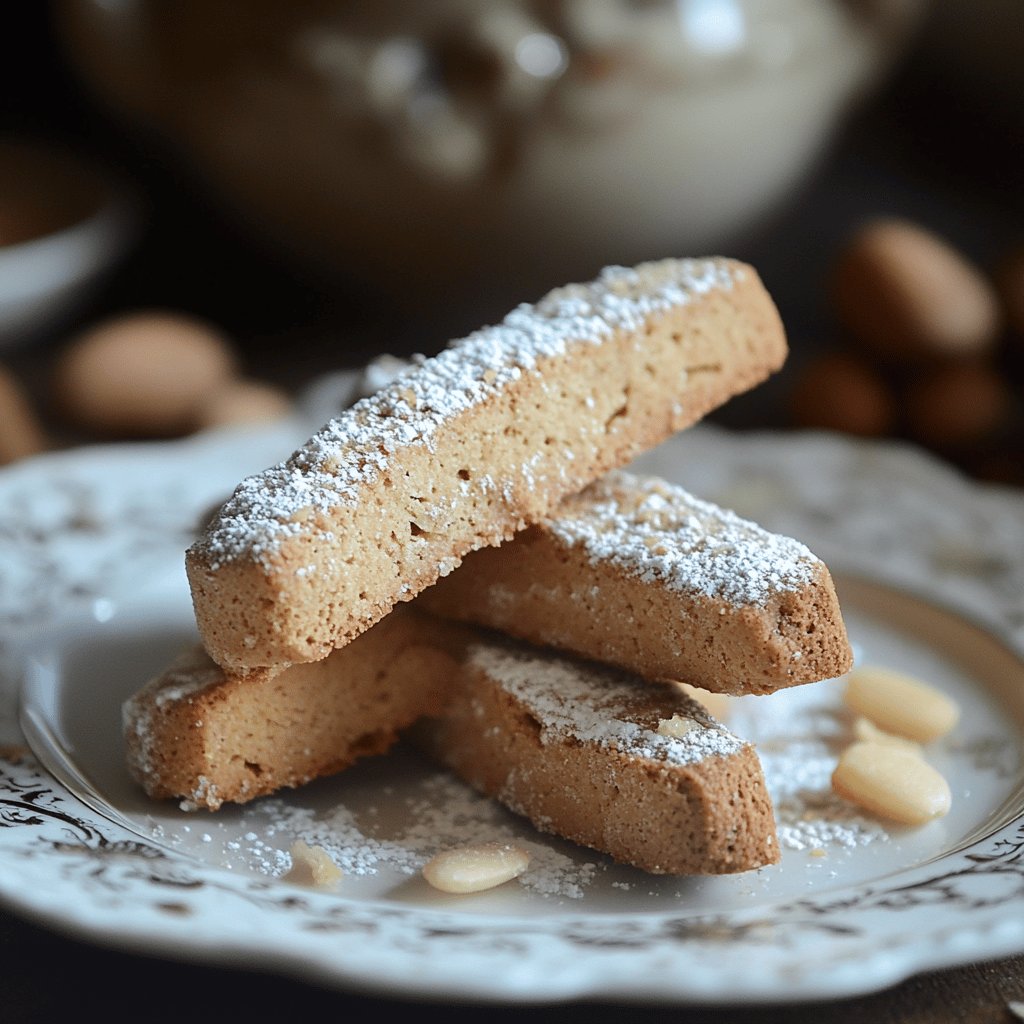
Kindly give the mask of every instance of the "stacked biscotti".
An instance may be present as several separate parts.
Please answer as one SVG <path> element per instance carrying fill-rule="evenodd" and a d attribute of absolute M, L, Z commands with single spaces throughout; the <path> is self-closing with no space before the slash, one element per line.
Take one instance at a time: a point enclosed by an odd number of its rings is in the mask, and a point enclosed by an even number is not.
<path fill-rule="evenodd" d="M 185 557 L 201 644 L 124 706 L 129 768 L 150 794 L 212 809 L 327 775 L 406 736 L 440 762 L 539 826 L 650 871 L 683 874 L 740 871 L 777 860 L 773 813 L 755 751 L 684 694 L 673 681 L 693 682 L 712 691 L 762 693 L 839 674 L 849 668 L 849 647 L 828 569 L 806 549 L 667 484 L 620 471 L 634 458 L 779 369 L 786 356 L 785 338 L 776 309 L 752 268 L 730 260 L 668 260 L 605 271 L 593 282 L 561 288 L 428 358 L 415 361 L 321 429 L 286 461 L 242 481 Z"/>
<path fill-rule="evenodd" d="M 594 282 L 560 288 L 421 362 L 326 425 L 286 461 L 242 482 L 185 559 L 198 626 L 208 652 L 221 665 L 238 671 L 318 660 L 454 569 L 469 551 L 502 543 L 555 508 L 559 501 L 679 431 L 779 369 L 786 356 L 785 337 L 776 308 L 753 270 L 731 260 L 667 260 L 634 268 L 609 268 Z"/>

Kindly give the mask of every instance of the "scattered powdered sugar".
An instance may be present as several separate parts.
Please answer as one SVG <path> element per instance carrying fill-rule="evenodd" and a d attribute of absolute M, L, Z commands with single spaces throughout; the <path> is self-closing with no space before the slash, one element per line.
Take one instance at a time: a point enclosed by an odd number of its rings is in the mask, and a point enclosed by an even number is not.
<path fill-rule="evenodd" d="M 775 807 L 778 836 L 781 848 L 801 851 L 825 849 L 830 846 L 853 848 L 888 839 L 888 833 L 879 820 L 860 814 L 832 791 L 831 776 L 838 759 L 832 746 L 822 740 L 807 740 L 784 745 L 779 749 L 759 749 L 767 786 Z"/>
<path fill-rule="evenodd" d="M 161 825 L 151 828 L 153 836 L 173 845 L 192 844 L 199 832 L 199 841 L 218 844 L 211 852 L 225 867 L 242 868 L 285 880 L 293 867 L 292 850 L 297 841 L 322 850 L 345 876 L 339 891 L 352 891 L 350 883 L 371 880 L 380 875 L 397 876 L 399 880 L 417 876 L 427 862 L 439 852 L 455 847 L 494 841 L 518 845 L 530 852 L 530 866 L 514 883 L 538 897 L 582 898 L 598 869 L 597 863 L 562 852 L 539 834 L 533 839 L 521 820 L 444 771 L 426 771 L 400 793 L 386 786 L 379 794 L 381 806 L 364 807 L 358 814 L 344 802 L 319 811 L 282 797 L 266 798 L 244 809 L 235 829 L 216 839 L 190 824 L 172 831 Z M 399 823 L 390 826 L 381 820 L 386 817 Z"/>
<path fill-rule="evenodd" d="M 187 823 L 153 826 L 151 834 L 169 844 L 203 849 L 202 856 L 228 868 L 285 880 L 293 866 L 291 852 L 297 840 L 323 850 L 344 875 L 338 893 L 349 896 L 361 891 L 380 896 L 416 878 L 429 859 L 444 849 L 487 842 L 511 842 L 530 851 L 530 867 L 510 884 L 536 898 L 580 900 L 602 879 L 606 890 L 627 891 L 656 885 L 651 876 L 627 875 L 599 855 L 535 831 L 530 824 L 449 773 L 399 750 L 373 763 L 349 770 L 339 781 L 342 793 L 319 800 L 281 794 L 211 816 L 201 824 L 190 814 Z M 830 850 L 850 850 L 888 841 L 891 835 L 880 821 L 863 814 L 831 792 L 831 774 L 850 727 L 837 712 L 836 692 L 818 687 L 800 687 L 766 697 L 732 698 L 729 723 L 755 743 L 775 808 L 780 850 L 792 857 L 820 857 Z M 678 741 L 646 730 L 605 733 L 594 720 L 595 742 L 632 742 L 654 754 L 675 744 L 674 754 L 692 758 L 693 751 L 681 750 L 697 733 L 710 734 L 712 745 L 739 745 L 740 741 L 719 727 L 692 729 Z M 517 680 L 528 687 L 529 659 L 514 659 L 498 646 L 480 655 L 515 685 Z M 546 686 L 579 686 L 581 677 L 550 671 Z M 360 772 L 385 772 L 389 780 L 382 784 L 376 775 L 359 783 Z M 712 721 L 687 701 L 684 713 Z M 569 713 L 554 703 L 552 722 Z M 721 878 L 715 884 L 729 887 L 739 879 Z M 771 879 L 774 868 L 755 873 Z M 550 703 L 550 691 L 539 704 Z M 355 778 L 353 790 L 344 788 Z"/>
<path fill-rule="evenodd" d="M 521 304 L 499 324 L 486 327 L 451 343 L 433 358 L 417 357 L 406 371 L 382 373 L 382 388 L 356 402 L 318 431 L 287 460 L 242 481 L 193 547 L 213 570 L 225 562 L 244 557 L 260 560 L 274 552 L 283 539 L 308 529 L 307 518 L 355 503 L 362 487 L 386 472 L 396 451 L 413 445 L 431 446 L 439 428 L 463 412 L 503 393 L 509 385 L 546 359 L 560 356 L 579 345 L 601 345 L 618 331 L 639 329 L 650 314 L 684 304 L 714 289 L 730 288 L 743 269 L 725 260 L 670 259 L 638 266 L 606 268 L 595 281 L 556 289 L 536 304 Z"/>
<path fill-rule="evenodd" d="M 296 835 L 308 844 L 318 846 L 325 850 L 346 875 L 361 876 L 375 873 L 382 864 L 386 863 L 403 874 L 412 874 L 419 865 L 415 848 L 407 842 L 369 837 L 363 832 L 353 811 L 341 804 L 326 816 L 319 816 L 309 808 L 296 807 L 280 800 L 268 800 L 261 810 L 270 816 L 271 822 L 265 832 L 270 836 L 283 835 Z"/>
<path fill-rule="evenodd" d="M 833 791 L 831 780 L 841 750 L 850 741 L 850 723 L 839 702 L 837 691 L 826 681 L 810 686 L 798 687 L 765 696 L 733 698 L 733 707 L 737 709 L 730 723 L 745 735 L 753 736 L 775 812 L 780 849 L 798 851 L 817 851 L 835 847 L 850 849 L 888 840 L 890 834 L 879 819 L 863 814 Z"/>
<path fill-rule="evenodd" d="M 581 546 L 591 561 L 612 564 L 648 583 L 656 583 L 681 593 L 706 595 L 737 605 L 764 605 L 774 592 L 798 590 L 811 582 L 820 561 L 802 542 L 771 532 L 731 511 L 695 497 L 682 488 L 655 477 L 639 477 L 623 471 L 614 471 L 562 504 L 557 515 L 544 524 L 554 537 L 567 546 Z"/>
<path fill-rule="evenodd" d="M 744 746 L 742 741 L 712 720 L 699 704 L 672 688 L 640 683 L 636 677 L 611 668 L 535 651 L 525 646 L 497 641 L 473 644 L 468 651 L 468 663 L 486 673 L 488 677 L 525 705 L 540 723 L 542 742 L 572 740 L 618 750 L 630 756 L 662 761 L 675 765 L 692 765 L 713 756 L 732 756 Z M 677 715 L 695 725 L 680 736 L 658 733 L 659 721 Z"/>

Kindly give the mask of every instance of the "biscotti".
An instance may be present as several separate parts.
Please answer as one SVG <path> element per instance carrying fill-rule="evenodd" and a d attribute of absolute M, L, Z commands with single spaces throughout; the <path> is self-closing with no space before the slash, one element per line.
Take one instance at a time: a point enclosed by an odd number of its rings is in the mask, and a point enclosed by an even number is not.
<path fill-rule="evenodd" d="M 215 811 L 227 802 L 241 803 L 339 771 L 360 758 L 387 750 L 410 722 L 412 742 L 474 786 L 530 819 L 538 828 L 607 853 L 615 859 L 656 873 L 715 874 L 747 870 L 774 862 L 778 855 L 773 813 L 757 754 L 673 686 L 649 681 L 400 608 L 356 640 L 317 663 L 232 678 L 196 647 L 124 704 L 124 727 L 130 772 L 152 798 L 179 798 L 186 809 Z"/>
<path fill-rule="evenodd" d="M 458 627 L 422 615 L 433 610 L 629 669 L 637 676 L 685 681 L 722 693 L 760 692 L 842 673 L 849 667 L 849 644 L 828 569 L 802 544 L 765 530 L 660 479 L 615 471 L 577 495 L 564 500 L 557 513 L 500 548 L 475 553 L 455 572 L 322 661 L 240 675 L 221 670 L 198 648 L 148 686 L 126 705 L 126 732 L 131 770 L 153 796 L 175 796 L 212 808 L 224 801 L 239 802 L 342 769 L 362 755 L 386 751 L 405 725 L 439 705 L 451 667 L 436 649 L 455 650 Z"/>
<path fill-rule="evenodd" d="M 546 515 L 564 498 L 762 381 L 783 364 L 788 349 L 777 310 L 752 267 L 725 259 L 659 261 L 634 268 L 608 268 L 591 283 L 566 286 L 422 360 L 327 424 L 286 461 L 244 480 L 187 553 L 186 565 L 198 627 L 206 650 L 221 665 L 236 671 L 317 661 L 455 568 L 469 551 L 502 542 Z"/>
<path fill-rule="evenodd" d="M 458 569 L 422 594 L 421 604 L 432 612 L 500 630 L 507 634 L 619 666 L 646 677 L 686 682 L 709 691 L 733 694 L 766 694 L 785 687 L 835 677 L 851 669 L 853 657 L 834 584 L 827 566 L 799 541 L 774 533 L 660 479 L 616 470 L 563 501 L 552 515 L 519 534 L 511 544 L 472 552 Z"/>
<path fill-rule="evenodd" d="M 685 875 L 735 873 L 777 863 L 779 852 L 773 808 L 756 751 L 715 721 L 674 685 L 653 683 L 619 671 L 493 636 L 469 645 L 457 683 L 441 715 L 421 720 L 409 732 L 412 742 L 472 786 L 530 820 L 541 831 L 559 835 L 651 873 Z"/>
<path fill-rule="evenodd" d="M 327 660 L 294 666 L 281 673 L 261 671 L 243 677 L 228 675 L 198 646 L 185 652 L 167 669 L 123 704 L 123 727 L 129 771 L 151 798 L 178 798 L 189 808 L 217 809 L 225 802 L 240 803 L 343 770 L 361 758 L 385 752 L 396 740 L 400 730 L 422 715 L 439 712 L 456 668 L 452 658 L 437 642 L 438 624 L 403 607 Z M 458 630 L 442 626 L 442 632 L 454 640 Z"/>

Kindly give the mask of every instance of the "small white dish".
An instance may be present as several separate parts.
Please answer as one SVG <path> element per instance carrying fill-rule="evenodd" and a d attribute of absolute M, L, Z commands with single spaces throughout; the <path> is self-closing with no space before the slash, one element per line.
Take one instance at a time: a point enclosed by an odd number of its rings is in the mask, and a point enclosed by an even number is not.
<path fill-rule="evenodd" d="M 96 176 L 98 201 L 82 219 L 36 237 L 0 246 L 0 350 L 23 347 L 56 326 L 72 317 L 125 255 L 136 233 L 138 218 L 137 204 L 127 187 L 74 154 L 55 154 L 41 149 L 42 158 L 66 162 L 70 175 Z"/>

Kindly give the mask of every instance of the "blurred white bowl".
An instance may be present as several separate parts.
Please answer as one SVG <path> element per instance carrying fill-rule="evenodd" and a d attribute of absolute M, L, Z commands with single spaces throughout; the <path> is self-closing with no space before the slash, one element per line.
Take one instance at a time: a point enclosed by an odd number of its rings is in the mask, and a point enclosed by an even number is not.
<path fill-rule="evenodd" d="M 416 5 L 398 0 L 328 0 L 291 6 L 271 0 L 207 0 L 203 5 L 62 0 L 58 25 L 76 71 L 105 105 L 208 187 L 223 207 L 306 265 L 365 284 L 387 301 L 443 317 L 461 306 L 470 324 L 490 310 L 541 294 L 554 282 L 589 278 L 605 263 L 633 263 L 670 254 L 721 252 L 765 220 L 807 180 L 849 112 L 875 88 L 904 49 L 925 0 L 555 0 L 551 2 L 448 0 Z"/>
<path fill-rule="evenodd" d="M 27 345 L 74 315 L 126 253 L 134 236 L 137 219 L 134 201 L 125 189 L 112 182 L 99 180 L 98 204 L 81 220 L 37 237 L 0 246 L 0 348 L 9 349 Z M 79 170 L 75 157 L 67 157 L 71 169 Z M 82 167 L 83 173 L 96 173 L 93 169 Z"/>

